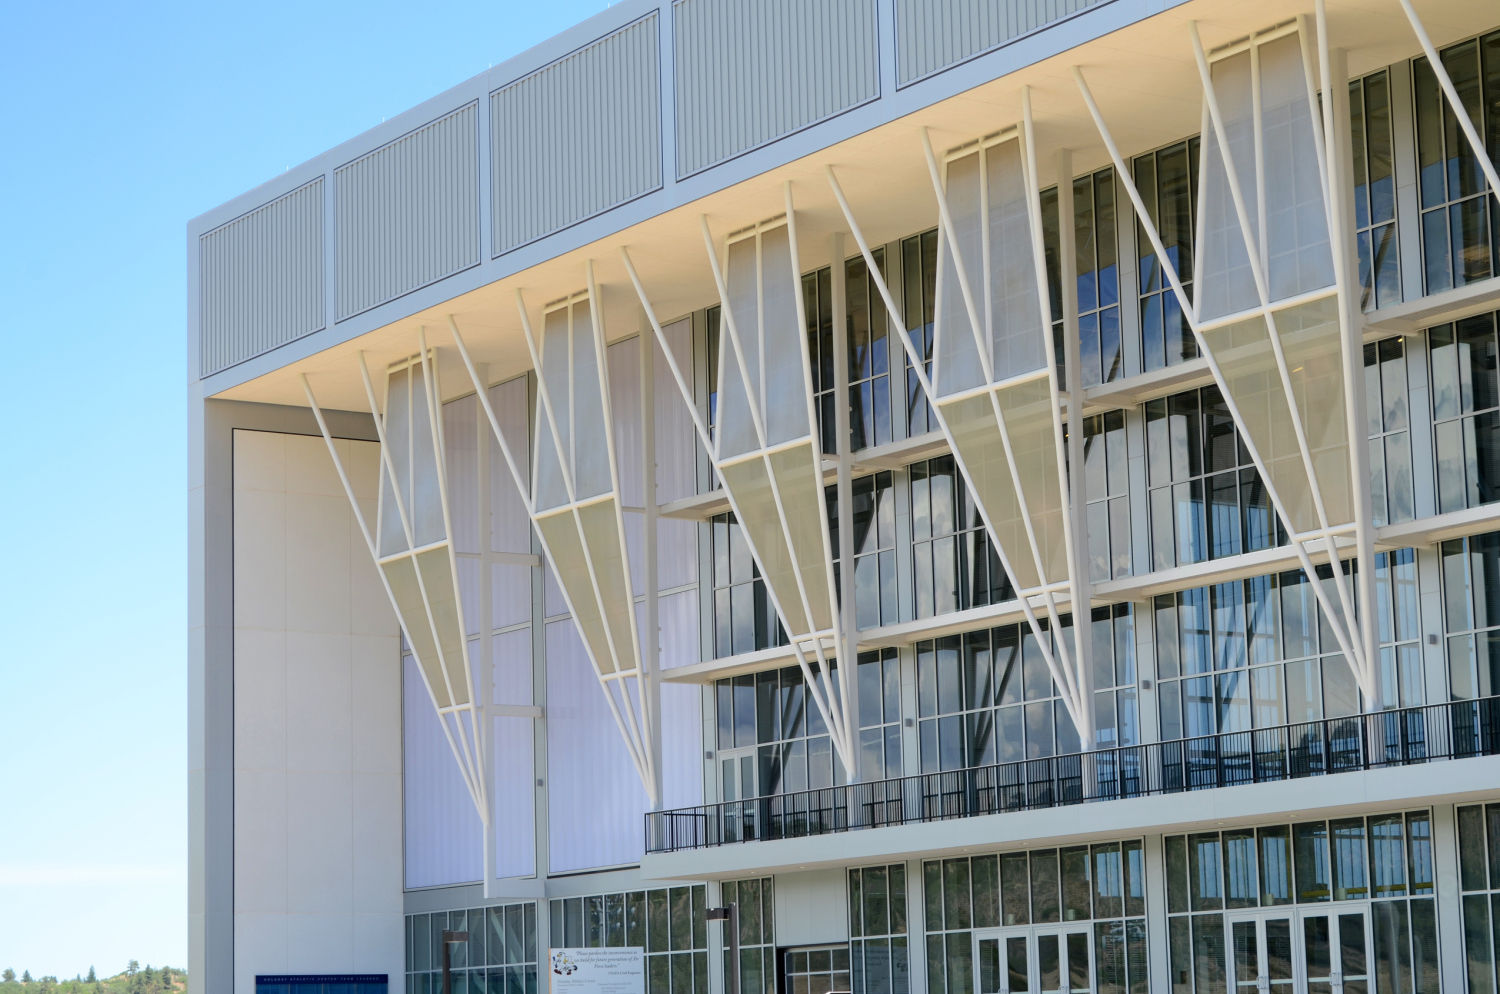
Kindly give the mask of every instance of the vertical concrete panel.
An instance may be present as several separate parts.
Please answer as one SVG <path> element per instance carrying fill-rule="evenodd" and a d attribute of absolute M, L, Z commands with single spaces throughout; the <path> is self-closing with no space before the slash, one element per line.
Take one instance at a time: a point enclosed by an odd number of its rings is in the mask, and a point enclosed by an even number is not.
<path fill-rule="evenodd" d="M 324 182 L 321 177 L 200 236 L 199 268 L 201 345 L 200 373 L 208 375 L 324 328 Z"/>
<path fill-rule="evenodd" d="M 490 96 L 492 181 L 491 207 L 496 256 L 661 187 L 662 180 L 659 33 L 655 11 L 617 31 L 493 92 Z"/>
<path fill-rule="evenodd" d="M 978 55 L 983 54 L 1080 11 L 1109 2 L 1105 0 L 1013 0 L 1004 4 L 989 0 L 895 0 L 897 33 L 897 85 L 904 85 Z"/>
<path fill-rule="evenodd" d="M 335 201 L 337 316 L 341 320 L 479 263 L 479 202 L 477 104 L 471 103 L 334 170 Z"/>
<path fill-rule="evenodd" d="M 876 3 L 872 0 L 767 0 L 753 5 L 734 0 L 681 0 L 673 5 L 678 177 L 686 176 L 859 105 L 879 95 Z"/>

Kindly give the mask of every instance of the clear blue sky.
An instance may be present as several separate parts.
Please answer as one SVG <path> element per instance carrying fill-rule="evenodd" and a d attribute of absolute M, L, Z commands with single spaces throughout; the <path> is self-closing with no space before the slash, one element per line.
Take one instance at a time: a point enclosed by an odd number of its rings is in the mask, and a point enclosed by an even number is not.
<path fill-rule="evenodd" d="M 188 219 L 605 8 L 603 0 L 455 4 L 339 3 L 12 3 L 0 4 L 0 316 L 9 357 L 0 395 L 0 808 L 0 967 L 70 977 L 94 964 L 102 975 L 124 969 L 127 959 L 186 966 L 185 226 Z"/>

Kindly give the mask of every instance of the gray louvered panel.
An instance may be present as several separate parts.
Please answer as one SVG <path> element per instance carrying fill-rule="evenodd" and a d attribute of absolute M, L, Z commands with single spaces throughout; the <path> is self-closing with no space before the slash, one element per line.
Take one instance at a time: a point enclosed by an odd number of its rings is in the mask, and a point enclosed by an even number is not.
<path fill-rule="evenodd" d="M 324 182 L 320 178 L 200 236 L 199 256 L 200 304 L 200 373 L 212 374 L 324 327 Z"/>
<path fill-rule="evenodd" d="M 479 263 L 479 202 L 477 104 L 471 103 L 335 170 L 335 200 L 337 315 L 340 320 Z"/>
<path fill-rule="evenodd" d="M 662 182 L 658 17 L 653 13 L 491 94 L 492 220 L 497 255 L 658 188 Z"/>
<path fill-rule="evenodd" d="M 754 4 L 736 0 L 679 0 L 673 6 L 674 28 L 678 176 L 686 176 L 879 96 L 876 0 L 765 0 Z"/>
<path fill-rule="evenodd" d="M 902 85 L 998 47 L 1063 18 L 1109 0 L 896 0 L 898 84 Z"/>

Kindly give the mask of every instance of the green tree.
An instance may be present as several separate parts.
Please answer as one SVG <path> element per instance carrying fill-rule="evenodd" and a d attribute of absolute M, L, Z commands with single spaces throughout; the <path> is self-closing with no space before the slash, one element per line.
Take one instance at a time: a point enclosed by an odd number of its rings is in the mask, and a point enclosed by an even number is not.
<path fill-rule="evenodd" d="M 7 968 L 2 972 L 0 972 L 0 981 L 8 983 L 14 982 L 16 979 L 15 971 L 11 968 Z"/>
<path fill-rule="evenodd" d="M 23 970 L 21 981 L 24 984 L 29 984 L 33 982 L 33 979 L 28 970 Z"/>
<path fill-rule="evenodd" d="M 97 978 L 95 969 L 92 964 L 85 979 L 89 983 L 97 983 Z"/>

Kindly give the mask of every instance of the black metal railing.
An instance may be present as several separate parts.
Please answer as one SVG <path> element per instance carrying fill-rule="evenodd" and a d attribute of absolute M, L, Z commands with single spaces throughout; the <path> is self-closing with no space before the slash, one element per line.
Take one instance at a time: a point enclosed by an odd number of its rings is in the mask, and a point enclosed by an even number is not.
<path fill-rule="evenodd" d="M 815 836 L 889 826 L 1308 777 L 1500 754 L 1500 696 L 1229 733 L 872 781 L 650 813 L 645 816 L 646 852 L 660 853 L 740 842 Z"/>

